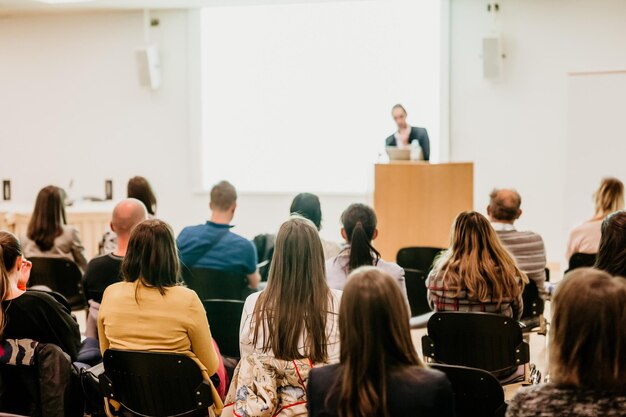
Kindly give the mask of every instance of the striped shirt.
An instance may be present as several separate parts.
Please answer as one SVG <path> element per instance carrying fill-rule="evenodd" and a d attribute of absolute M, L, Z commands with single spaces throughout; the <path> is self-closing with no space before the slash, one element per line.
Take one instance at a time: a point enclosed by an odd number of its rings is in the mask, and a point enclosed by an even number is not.
<path fill-rule="evenodd" d="M 428 301 L 432 309 L 436 311 L 484 312 L 499 314 L 517 319 L 521 318 L 523 310 L 523 301 L 521 291 L 515 299 L 504 297 L 498 306 L 498 300 L 491 299 L 489 302 L 482 302 L 477 299 L 469 298 L 468 294 L 466 289 L 456 290 L 452 290 L 447 286 L 445 275 L 437 272 L 433 270 L 426 280 L 427 294 Z M 518 279 L 520 287 L 522 281 Z"/>
<path fill-rule="evenodd" d="M 546 255 L 544 243 L 542 237 L 534 232 L 526 231 L 518 231 L 511 225 L 500 223 L 492 223 L 502 243 L 516 259 L 519 269 L 526 273 L 529 279 L 535 282 L 540 295 L 545 300 L 547 296 L 544 286 L 546 278 Z"/>

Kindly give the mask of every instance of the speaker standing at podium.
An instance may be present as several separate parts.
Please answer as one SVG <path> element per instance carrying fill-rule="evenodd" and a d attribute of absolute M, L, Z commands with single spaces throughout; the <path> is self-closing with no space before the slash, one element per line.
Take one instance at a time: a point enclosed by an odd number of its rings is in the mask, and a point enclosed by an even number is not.
<path fill-rule="evenodd" d="M 407 113 L 404 107 L 400 104 L 396 104 L 392 109 L 392 115 L 398 127 L 398 131 L 386 139 L 386 146 L 395 146 L 401 148 L 408 148 L 410 144 L 413 140 L 417 140 L 422 150 L 424 159 L 425 161 L 429 161 L 430 151 L 430 143 L 428 133 L 425 128 L 409 126 L 406 120 Z"/>

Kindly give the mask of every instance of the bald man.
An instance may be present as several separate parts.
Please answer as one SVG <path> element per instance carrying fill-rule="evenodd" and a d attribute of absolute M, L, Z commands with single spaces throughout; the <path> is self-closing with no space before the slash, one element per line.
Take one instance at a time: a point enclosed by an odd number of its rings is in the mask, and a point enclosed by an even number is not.
<path fill-rule="evenodd" d="M 547 295 L 544 287 L 546 276 L 545 270 L 546 266 L 546 255 L 544 243 L 541 236 L 533 232 L 516 230 L 514 222 L 522 216 L 520 193 L 511 189 L 494 189 L 490 195 L 490 203 L 486 209 L 492 225 L 503 244 L 515 258 L 520 269 L 527 274 L 528 278 L 535 283 L 541 297 L 545 299 Z"/>
<path fill-rule="evenodd" d="M 100 256 L 91 260 L 88 265 L 83 278 L 85 292 L 87 299 L 100 303 L 104 292 L 108 286 L 121 280 L 121 265 L 127 249 L 131 230 L 137 224 L 147 219 L 148 215 L 145 205 L 139 200 L 132 198 L 128 198 L 118 203 L 114 208 L 110 225 L 112 231 L 116 233 L 118 242 L 116 250 L 112 253 Z"/>

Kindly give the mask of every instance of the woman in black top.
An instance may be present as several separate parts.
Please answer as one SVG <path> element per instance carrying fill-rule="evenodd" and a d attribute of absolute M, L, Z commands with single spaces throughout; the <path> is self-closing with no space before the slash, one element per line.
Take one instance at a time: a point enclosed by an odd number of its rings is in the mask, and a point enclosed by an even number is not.
<path fill-rule="evenodd" d="M 339 324 L 341 347 L 341 362 L 337 365 L 331 365 L 313 369 L 310 374 L 307 390 L 309 417 L 369 417 L 432 416 L 443 417 L 454 416 L 454 403 L 451 385 L 443 373 L 425 368 L 418 357 L 410 337 L 409 314 L 404 298 L 396 281 L 390 276 L 374 267 L 361 267 L 350 273 L 342 298 L 339 316 Z"/>
<path fill-rule="evenodd" d="M 15 339 L 28 338 L 43 343 L 50 343 L 58 346 L 71 357 L 72 361 L 77 359 L 81 344 L 79 327 L 68 309 L 49 294 L 38 291 L 25 291 L 24 288 L 29 277 L 31 265 L 22 255 L 22 249 L 19 241 L 13 234 L 0 231 L 0 339 Z"/>

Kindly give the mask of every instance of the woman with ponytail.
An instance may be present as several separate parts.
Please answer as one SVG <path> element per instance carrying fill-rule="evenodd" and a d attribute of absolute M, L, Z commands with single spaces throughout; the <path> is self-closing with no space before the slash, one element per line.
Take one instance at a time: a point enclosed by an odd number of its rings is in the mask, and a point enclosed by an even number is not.
<path fill-rule="evenodd" d="M 0 339 L 20 339 L 27 338 L 43 343 L 55 344 L 70 356 L 73 361 L 77 359 L 81 343 L 79 327 L 71 315 L 70 311 L 47 293 L 33 290 L 25 291 L 25 287 L 30 274 L 31 263 L 23 257 L 21 244 L 17 238 L 11 233 L 0 231 Z"/>
<path fill-rule="evenodd" d="M 330 288 L 342 290 L 346 282 L 347 276 L 354 270 L 362 266 L 373 266 L 391 275 L 397 282 L 403 295 L 407 298 L 406 288 L 403 268 L 394 263 L 383 261 L 380 254 L 371 243 L 378 236 L 377 218 L 373 209 L 366 205 L 357 203 L 349 206 L 342 214 L 341 221 L 343 226 L 341 233 L 347 244 L 344 250 L 335 257 L 330 259 L 326 262 L 327 280 Z"/>

